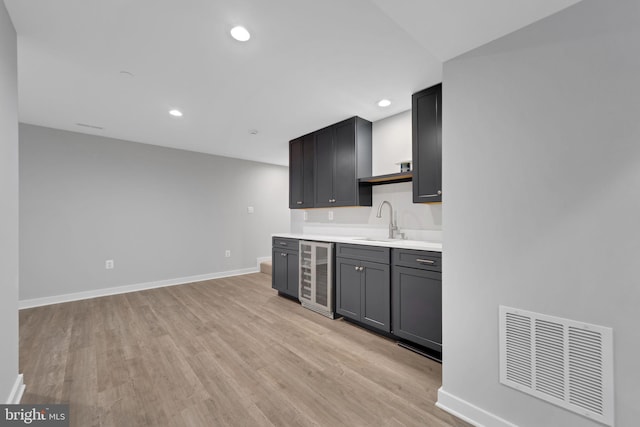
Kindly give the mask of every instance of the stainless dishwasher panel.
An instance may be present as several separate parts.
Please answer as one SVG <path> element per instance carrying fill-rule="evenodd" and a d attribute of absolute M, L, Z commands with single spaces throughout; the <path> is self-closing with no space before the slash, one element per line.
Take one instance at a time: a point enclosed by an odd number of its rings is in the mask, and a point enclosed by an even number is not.
<path fill-rule="evenodd" d="M 333 257 L 334 243 L 306 241 L 301 240 L 299 243 L 299 299 L 304 307 L 312 310 L 330 318 L 334 319 Z"/>

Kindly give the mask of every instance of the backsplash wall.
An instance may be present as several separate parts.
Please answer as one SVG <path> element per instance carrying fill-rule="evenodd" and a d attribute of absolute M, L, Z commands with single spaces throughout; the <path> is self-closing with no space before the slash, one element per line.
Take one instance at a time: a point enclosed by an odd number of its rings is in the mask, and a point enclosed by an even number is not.
<path fill-rule="evenodd" d="M 441 240 L 442 222 L 442 203 L 426 204 L 413 204 L 412 199 L 412 182 L 378 185 L 373 187 L 373 207 L 320 208 L 303 210 L 299 209 L 291 209 L 291 232 L 309 234 L 360 235 L 383 237 L 388 233 L 389 209 L 385 206 L 382 212 L 382 218 L 376 218 L 378 207 L 382 201 L 387 200 L 392 204 L 400 231 L 405 232 L 407 238 L 421 240 Z M 373 123 L 373 175 L 379 175 L 400 172 L 400 166 L 395 163 L 411 158 L 411 112 L 410 110 Z M 333 212 L 333 220 L 329 220 L 329 212 Z"/>

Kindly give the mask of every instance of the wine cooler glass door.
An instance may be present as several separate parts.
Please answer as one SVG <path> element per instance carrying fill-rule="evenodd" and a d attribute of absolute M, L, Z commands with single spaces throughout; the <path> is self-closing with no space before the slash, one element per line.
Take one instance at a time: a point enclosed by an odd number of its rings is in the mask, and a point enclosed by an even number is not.
<path fill-rule="evenodd" d="M 329 284 L 328 280 L 329 274 L 328 270 L 329 266 L 328 262 L 329 256 L 329 248 L 322 246 L 317 246 L 315 249 L 315 287 L 314 291 L 316 304 L 329 310 L 328 300 L 329 302 Z"/>
<path fill-rule="evenodd" d="M 300 259 L 299 298 L 303 306 L 333 319 L 333 265 L 332 261 L 333 253 L 333 243 L 300 241 L 299 248 Z"/>

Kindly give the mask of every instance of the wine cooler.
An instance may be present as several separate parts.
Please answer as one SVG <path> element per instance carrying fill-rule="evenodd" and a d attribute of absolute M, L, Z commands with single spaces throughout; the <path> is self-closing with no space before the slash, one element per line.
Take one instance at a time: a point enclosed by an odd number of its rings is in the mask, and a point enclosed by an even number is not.
<path fill-rule="evenodd" d="M 298 297 L 301 303 L 304 307 L 330 318 L 334 319 L 333 256 L 334 243 L 303 241 L 299 241 L 299 293 Z"/>

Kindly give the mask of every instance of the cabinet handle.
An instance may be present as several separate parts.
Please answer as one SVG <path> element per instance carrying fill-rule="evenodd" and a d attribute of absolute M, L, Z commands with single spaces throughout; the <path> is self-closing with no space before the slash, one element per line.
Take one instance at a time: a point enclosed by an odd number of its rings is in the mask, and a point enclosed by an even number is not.
<path fill-rule="evenodd" d="M 286 257 L 288 255 L 285 253 L 281 253 L 282 258 L 283 257 Z"/>
<path fill-rule="evenodd" d="M 421 195 L 419 196 L 420 198 L 433 197 L 437 196 L 442 195 L 442 191 L 440 190 L 438 190 L 437 193 L 433 194 L 425 195 Z"/>
<path fill-rule="evenodd" d="M 416 259 L 416 262 L 430 264 L 435 264 L 435 261 L 431 260 L 420 259 Z"/>
<path fill-rule="evenodd" d="M 356 266 L 354 267 L 355 271 L 358 271 L 360 269 L 358 268 L 360 267 Z"/>
<path fill-rule="evenodd" d="M 361 265 L 359 268 L 359 271 L 363 271 L 364 269 L 363 265 L 362 267 Z"/>
<path fill-rule="evenodd" d="M 336 201 L 336 199 L 329 199 L 329 203 L 335 203 Z"/>
<path fill-rule="evenodd" d="M 280 242 L 280 245 L 285 246 L 287 246 L 287 243 L 283 242 Z"/>
<path fill-rule="evenodd" d="M 298 205 L 302 205 L 303 203 L 303 201 L 297 201 L 296 204 Z"/>

